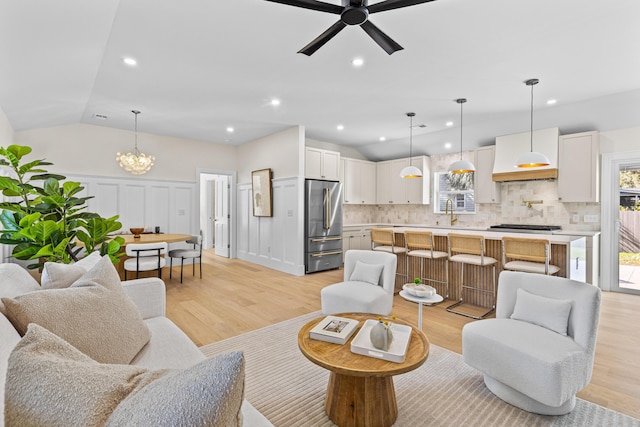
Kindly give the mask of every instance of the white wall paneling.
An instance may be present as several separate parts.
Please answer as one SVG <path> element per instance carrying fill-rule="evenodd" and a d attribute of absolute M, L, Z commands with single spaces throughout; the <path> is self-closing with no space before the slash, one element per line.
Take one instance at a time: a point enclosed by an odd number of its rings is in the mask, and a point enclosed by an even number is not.
<path fill-rule="evenodd" d="M 185 182 L 147 180 L 139 178 L 109 178 L 92 176 L 72 175 L 67 175 L 67 180 L 80 182 L 85 188 L 82 193 L 83 196 L 94 196 L 88 202 L 88 211 L 99 213 L 103 217 L 119 216 L 123 232 L 132 227 L 148 227 L 153 231 L 157 225 L 163 233 L 181 233 L 194 235 L 198 233 L 197 190 L 195 183 Z M 183 243 L 175 243 L 171 247 L 188 247 Z"/>
<path fill-rule="evenodd" d="M 303 180 L 297 177 L 273 179 L 273 217 L 254 217 L 252 210 L 252 192 L 250 184 L 238 185 L 237 191 L 238 223 L 237 258 L 296 275 L 304 275 L 304 256 L 302 227 L 300 225 L 303 220 L 304 213 L 299 203 Z"/>

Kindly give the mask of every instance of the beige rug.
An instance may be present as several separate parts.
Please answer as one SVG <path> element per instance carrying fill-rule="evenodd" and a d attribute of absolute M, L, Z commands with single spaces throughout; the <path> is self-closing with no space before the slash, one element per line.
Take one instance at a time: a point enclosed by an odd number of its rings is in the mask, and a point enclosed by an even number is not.
<path fill-rule="evenodd" d="M 510 426 L 640 426 L 640 421 L 592 403 L 579 399 L 574 411 L 568 415 L 555 417 L 531 414 L 514 407 L 498 399 L 485 387 L 481 376 L 478 372 L 464 364 L 460 355 L 432 344 L 428 359 L 423 366 L 411 372 L 394 377 L 399 413 L 395 426 L 400 427 L 433 426 Z M 277 427 L 307 427 L 334 426 L 324 413 L 324 399 L 329 372 L 307 360 L 299 351 L 297 345 L 297 332 L 306 322 L 320 316 L 320 312 L 315 312 L 200 348 L 208 356 L 234 350 L 244 350 L 246 362 L 246 398 Z"/>

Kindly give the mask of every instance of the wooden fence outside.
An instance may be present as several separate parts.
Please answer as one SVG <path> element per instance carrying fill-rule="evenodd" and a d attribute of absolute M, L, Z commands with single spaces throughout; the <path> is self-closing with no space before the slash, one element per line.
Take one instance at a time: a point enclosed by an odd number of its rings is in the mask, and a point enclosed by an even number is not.
<path fill-rule="evenodd" d="M 621 225 L 619 237 L 619 252 L 636 253 L 640 252 L 640 211 L 620 211 L 619 214 Z"/>

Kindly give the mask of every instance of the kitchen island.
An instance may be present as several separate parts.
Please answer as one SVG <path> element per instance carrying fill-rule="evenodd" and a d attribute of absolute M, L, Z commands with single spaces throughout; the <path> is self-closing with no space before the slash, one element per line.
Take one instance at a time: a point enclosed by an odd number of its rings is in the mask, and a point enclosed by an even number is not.
<path fill-rule="evenodd" d="M 403 225 L 399 226 L 378 224 L 377 227 L 390 229 L 395 233 L 397 245 L 404 246 L 404 232 L 408 230 L 433 232 L 435 250 L 447 252 L 447 237 L 449 233 L 477 235 L 481 235 L 485 238 L 486 256 L 492 257 L 498 260 L 497 272 L 502 271 L 501 239 L 505 236 L 515 236 L 536 239 L 540 238 L 550 240 L 550 263 L 561 268 L 557 275 L 597 285 L 598 269 L 598 242 L 599 232 L 584 232 L 556 231 L 547 234 L 520 232 L 502 232 L 472 227 L 451 227 L 411 225 Z M 465 274 L 465 282 L 473 281 L 489 288 L 491 281 L 491 274 L 489 269 L 482 269 L 467 267 Z M 454 301 L 459 299 L 460 285 L 459 280 L 460 272 L 458 263 L 449 263 L 449 299 Z M 408 282 L 419 276 L 420 269 L 419 260 L 414 260 L 407 266 L 407 255 L 399 254 L 397 270 L 399 274 L 406 274 L 408 269 Z M 434 277 L 442 280 L 445 273 L 441 265 L 436 262 L 425 260 L 425 274 L 429 277 Z M 493 303 L 488 296 L 478 296 L 474 304 L 485 307 L 490 307 Z M 349 231 L 351 227 L 372 228 L 372 224 L 356 224 L 345 226 L 345 232 Z M 403 279 L 399 277 L 396 282 L 396 292 L 400 291 L 404 283 Z M 438 286 L 438 293 L 444 291 Z"/>

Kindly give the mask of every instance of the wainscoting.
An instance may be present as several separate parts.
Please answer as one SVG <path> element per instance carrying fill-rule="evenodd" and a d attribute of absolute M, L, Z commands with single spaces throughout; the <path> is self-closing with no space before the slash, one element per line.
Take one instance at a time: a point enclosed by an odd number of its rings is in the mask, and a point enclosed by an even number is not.
<path fill-rule="evenodd" d="M 303 201 L 304 178 L 298 177 L 272 179 L 273 211 L 273 217 L 253 217 L 252 200 L 252 189 L 251 184 L 240 184 L 237 188 L 237 258 L 299 276 L 304 275 L 304 237 L 303 222 L 304 218 Z"/>
<path fill-rule="evenodd" d="M 150 227 L 152 231 L 159 226 L 161 232 L 170 233 L 182 233 L 196 235 L 199 229 L 197 206 L 197 192 L 196 183 L 186 182 L 144 180 L 140 178 L 128 179 L 75 175 L 69 175 L 66 180 L 80 182 L 85 188 L 80 196 L 95 196 L 87 202 L 89 211 L 98 213 L 104 217 L 119 215 L 119 220 L 122 224 L 122 230 L 126 231 L 132 227 Z M 186 247 L 186 244 L 176 243 L 170 247 Z"/>

